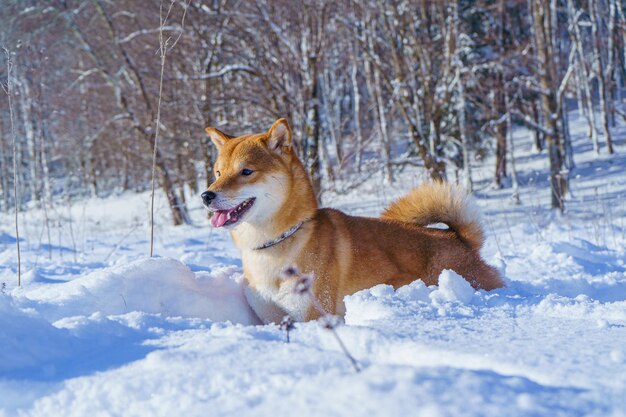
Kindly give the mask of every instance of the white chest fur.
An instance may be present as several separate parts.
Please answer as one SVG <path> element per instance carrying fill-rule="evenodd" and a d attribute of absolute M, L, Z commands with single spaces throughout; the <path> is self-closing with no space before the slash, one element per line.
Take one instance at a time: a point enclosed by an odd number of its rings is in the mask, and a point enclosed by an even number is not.
<path fill-rule="evenodd" d="M 294 280 L 281 280 L 281 271 L 290 266 L 297 266 L 290 260 L 289 252 L 277 255 L 277 251 L 269 249 L 257 250 L 242 250 L 242 257 L 246 279 L 249 283 L 245 290 L 246 298 L 261 320 L 265 322 L 280 322 L 285 315 L 290 315 L 295 321 L 304 321 L 310 305 L 309 295 L 299 295 L 294 292 Z"/>

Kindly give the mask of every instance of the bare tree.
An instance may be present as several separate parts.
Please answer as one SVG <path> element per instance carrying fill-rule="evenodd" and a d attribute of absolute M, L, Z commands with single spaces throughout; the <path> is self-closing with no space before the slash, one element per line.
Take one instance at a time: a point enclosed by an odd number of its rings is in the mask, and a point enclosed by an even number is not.
<path fill-rule="evenodd" d="M 2 210 L 9 210 L 13 203 L 11 165 L 17 163 L 17 181 L 24 185 L 21 202 L 36 201 L 51 208 L 54 200 L 66 195 L 103 196 L 119 190 L 145 192 L 151 189 L 151 175 L 154 160 L 155 184 L 167 197 L 174 224 L 189 222 L 186 205 L 192 195 L 212 180 L 213 149 L 202 129 L 211 125 L 236 135 L 261 130 L 278 117 L 288 117 L 293 128 L 296 148 L 314 182 L 319 198 L 327 190 L 339 191 L 368 177 L 366 170 L 379 169 L 387 181 L 393 181 L 407 164 L 417 165 L 431 178 L 443 180 L 450 171 L 470 182 L 471 159 L 494 153 L 493 184 L 515 188 L 513 174 L 512 126 L 523 124 L 531 130 L 536 151 L 547 148 L 546 169 L 550 171 L 551 204 L 563 210 L 569 172 L 574 168 L 567 107 L 568 98 L 576 98 L 596 150 L 603 135 L 609 152 L 613 149 L 612 127 L 618 120 L 626 75 L 624 3 L 616 0 L 460 0 L 451 2 L 420 0 L 313 1 L 302 3 L 284 0 L 175 0 L 165 23 L 159 26 L 159 2 L 123 2 L 113 5 L 103 0 L 29 1 L 7 0 L 0 10 L 2 42 L 21 51 L 14 59 L 21 70 L 13 79 L 16 153 L 11 157 L 8 107 L 0 102 L 0 183 Z M 164 39 L 176 40 L 176 48 L 167 48 L 167 61 L 162 65 L 158 39 L 161 30 Z M 158 130 L 158 147 L 153 145 Z"/>
<path fill-rule="evenodd" d="M 532 10 L 533 36 L 538 64 L 537 78 L 541 94 L 541 109 L 543 113 L 544 126 L 540 128 L 544 131 L 546 139 L 548 151 L 550 172 L 551 206 L 564 211 L 564 196 L 567 190 L 568 175 L 564 168 L 564 158 L 565 154 L 562 129 L 557 94 L 558 88 L 557 69 L 555 59 L 555 47 L 553 43 L 553 31 L 557 29 L 553 27 L 553 14 L 555 10 L 548 4 L 540 0 L 532 0 Z"/>
<path fill-rule="evenodd" d="M 598 86 L 600 101 L 600 109 L 602 122 L 603 132 L 607 145 L 607 150 L 609 154 L 613 154 L 612 134 L 611 136 L 609 119 L 611 112 L 610 103 L 607 97 L 607 86 L 608 80 L 606 79 L 605 68 L 606 66 L 601 51 L 601 39 L 598 33 L 598 27 L 600 23 L 597 0 L 589 0 L 588 4 L 592 33 L 593 55 L 593 66 L 595 75 L 598 81 Z"/>

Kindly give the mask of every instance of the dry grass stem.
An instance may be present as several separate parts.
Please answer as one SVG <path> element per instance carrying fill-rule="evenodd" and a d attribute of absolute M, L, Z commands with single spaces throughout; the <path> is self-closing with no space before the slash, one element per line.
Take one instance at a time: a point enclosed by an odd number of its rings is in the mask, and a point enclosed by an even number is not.
<path fill-rule="evenodd" d="M 290 266 L 283 271 L 282 276 L 283 280 L 295 280 L 295 284 L 293 290 L 295 294 L 303 296 L 308 296 L 313 306 L 320 315 L 320 324 L 326 329 L 331 331 L 344 354 L 351 363 L 356 372 L 360 372 L 361 369 L 358 363 L 348 350 L 345 344 L 335 329 L 343 322 L 340 318 L 336 316 L 328 314 L 313 292 L 312 291 L 313 276 L 309 274 L 302 274 L 297 268 Z"/>
<path fill-rule="evenodd" d="M 8 102 L 10 115 L 10 124 L 13 152 L 13 186 L 15 205 L 15 227 L 16 237 L 17 259 L 17 269 L 18 287 L 21 286 L 21 257 L 20 246 L 19 225 L 18 221 L 19 217 L 19 206 L 17 190 L 17 153 L 15 132 L 14 123 L 14 116 L 12 98 L 12 85 L 11 81 L 13 64 L 11 60 L 10 51 L 6 48 L 4 48 L 7 64 L 7 79 L 6 88 L 3 88 L 8 98 Z"/>

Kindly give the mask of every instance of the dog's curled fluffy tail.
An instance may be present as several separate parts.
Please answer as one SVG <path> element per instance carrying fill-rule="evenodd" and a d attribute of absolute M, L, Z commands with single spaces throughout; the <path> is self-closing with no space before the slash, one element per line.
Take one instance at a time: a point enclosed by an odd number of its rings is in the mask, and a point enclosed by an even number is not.
<path fill-rule="evenodd" d="M 437 223 L 444 223 L 459 236 L 461 240 L 473 250 L 479 251 L 484 241 L 484 235 L 480 223 L 478 213 L 473 204 L 468 193 L 462 189 L 449 183 L 432 181 L 422 184 L 394 202 L 382 213 L 381 218 L 416 224 L 422 226 Z"/>

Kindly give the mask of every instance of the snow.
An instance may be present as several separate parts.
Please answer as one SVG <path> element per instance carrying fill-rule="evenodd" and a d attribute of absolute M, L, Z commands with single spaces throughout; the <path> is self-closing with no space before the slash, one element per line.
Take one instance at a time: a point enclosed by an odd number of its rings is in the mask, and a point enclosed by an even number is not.
<path fill-rule="evenodd" d="M 345 323 L 336 330 L 363 370 L 356 374 L 331 333 L 315 322 L 296 324 L 288 343 L 277 325 L 259 325 L 242 295 L 242 271 L 240 258 L 226 231 L 211 229 L 198 199 L 191 202 L 194 226 L 169 227 L 168 210 L 163 195 L 157 200 L 156 258 L 148 258 L 147 195 L 126 194 L 57 205 L 49 211 L 51 234 L 48 242 L 44 214 L 35 207 L 21 214 L 23 275 L 22 287 L 16 287 L 15 235 L 11 216 L 0 217 L 0 370 L 0 416 L 60 416 L 233 415 L 242 416 L 325 415 L 348 416 L 626 416 L 626 187 L 624 134 L 617 134 L 617 156 L 595 158 L 581 123 L 573 128 L 578 165 L 565 215 L 556 215 L 546 208 L 548 198 L 545 154 L 534 154 L 523 130 L 516 132 L 522 154 L 517 160 L 522 206 L 510 203 L 510 189 L 490 190 L 490 159 L 474 169 L 477 203 L 482 210 L 487 240 L 482 256 L 505 275 L 508 287 L 490 292 L 476 291 L 455 271 L 442 271 L 438 286 L 427 286 L 419 280 L 397 290 L 382 284 L 346 297 Z M 377 215 L 390 200 L 421 180 L 418 172 L 402 172 L 398 184 L 386 185 L 380 175 L 345 195 L 333 197 L 330 205 L 358 215 Z"/>
<path fill-rule="evenodd" d="M 185 265 L 174 259 L 153 258 L 140 260 L 96 271 L 67 282 L 53 285 L 30 286 L 25 282 L 25 288 L 16 295 L 17 300 L 22 300 L 25 305 L 36 305 L 36 309 L 50 320 L 58 320 L 71 311 L 73 315 L 87 316 L 97 313 L 104 315 L 118 315 L 133 311 L 139 311 L 171 317 L 194 317 L 222 321 L 229 320 L 235 323 L 254 324 L 256 319 L 244 298 L 241 283 L 243 277 L 235 267 L 221 267 L 209 272 L 202 271 L 195 274 Z"/>
<path fill-rule="evenodd" d="M 473 296 L 475 291 L 468 282 L 463 277 L 451 270 L 443 270 L 439 277 L 438 284 L 438 289 L 434 291 L 430 294 L 430 298 L 438 302 L 452 302 L 456 301 L 465 304 L 469 303 Z"/>

